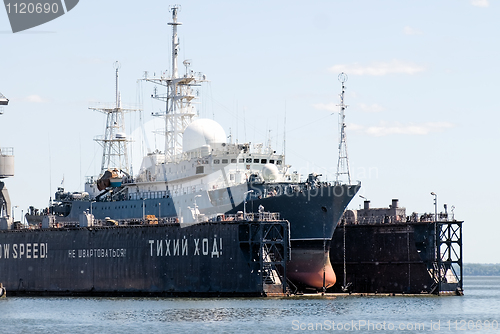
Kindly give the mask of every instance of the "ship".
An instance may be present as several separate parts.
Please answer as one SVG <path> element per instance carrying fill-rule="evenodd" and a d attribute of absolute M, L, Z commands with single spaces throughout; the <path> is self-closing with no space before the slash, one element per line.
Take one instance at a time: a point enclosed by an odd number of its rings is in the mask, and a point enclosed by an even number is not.
<path fill-rule="evenodd" d="M 212 119 L 198 118 L 195 107 L 196 95 L 195 88 L 208 80 L 205 75 L 189 69 L 190 61 L 182 62 L 186 69 L 184 74 L 179 74 L 178 57 L 179 49 L 178 28 L 181 24 L 177 19 L 179 7 L 171 6 L 172 22 L 168 23 L 172 28 L 172 71 L 151 77 L 146 72 L 142 80 L 166 88 L 166 93 L 159 93 L 155 87 L 152 97 L 163 102 L 166 107 L 164 111 L 154 115 L 165 119 L 165 147 L 163 151 L 156 150 L 148 153 L 143 159 L 139 172 L 134 176 L 128 164 L 127 147 L 129 140 L 124 130 L 124 114 L 135 109 L 122 107 L 118 84 L 118 63 L 116 67 L 116 92 L 114 105 L 92 107 L 107 115 L 106 133 L 99 142 L 104 146 L 100 176 L 86 178 L 85 191 L 69 192 L 61 187 L 57 191 L 50 207 L 40 210 L 30 208 L 26 218 L 31 225 L 41 225 L 45 228 L 68 227 L 81 228 L 82 215 L 88 215 L 93 219 L 109 222 L 120 227 L 142 222 L 148 217 L 159 220 L 174 219 L 180 228 L 189 228 L 220 217 L 275 212 L 290 224 L 290 258 L 287 263 L 286 276 L 294 286 L 321 290 L 333 286 L 337 280 L 329 259 L 330 243 L 336 227 L 346 207 L 359 190 L 361 183 L 327 182 L 320 179 L 321 175 L 311 173 L 304 177 L 291 169 L 285 162 L 285 153 L 278 154 L 270 145 L 228 142 L 226 133 L 222 126 Z M 102 239 L 111 244 L 116 243 L 123 233 L 119 233 Z M 170 233 L 164 229 L 160 234 Z M 142 261 L 139 257 L 133 261 Z"/>

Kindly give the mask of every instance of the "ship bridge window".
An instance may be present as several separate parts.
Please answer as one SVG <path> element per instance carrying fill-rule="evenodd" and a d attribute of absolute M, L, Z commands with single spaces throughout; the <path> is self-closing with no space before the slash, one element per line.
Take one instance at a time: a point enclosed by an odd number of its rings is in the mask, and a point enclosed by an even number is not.
<path fill-rule="evenodd" d="M 251 163 L 252 161 L 252 159 L 251 158 L 247 158 L 246 161 L 246 163 Z"/>
<path fill-rule="evenodd" d="M 237 159 L 231 159 L 231 163 L 236 163 L 237 161 Z"/>
<path fill-rule="evenodd" d="M 259 163 L 259 159 L 254 159 L 254 163 Z"/>
<path fill-rule="evenodd" d="M 275 160 L 274 159 L 270 159 L 269 162 L 269 163 L 274 164 L 275 162 Z"/>
<path fill-rule="evenodd" d="M 244 161 L 244 158 L 240 158 L 239 161 L 239 163 L 244 163 L 245 159 Z"/>
<path fill-rule="evenodd" d="M 222 159 L 222 164 L 227 164 L 228 163 L 228 159 Z"/>
<path fill-rule="evenodd" d="M 266 164 L 267 163 L 267 159 L 261 159 L 261 164 Z"/>

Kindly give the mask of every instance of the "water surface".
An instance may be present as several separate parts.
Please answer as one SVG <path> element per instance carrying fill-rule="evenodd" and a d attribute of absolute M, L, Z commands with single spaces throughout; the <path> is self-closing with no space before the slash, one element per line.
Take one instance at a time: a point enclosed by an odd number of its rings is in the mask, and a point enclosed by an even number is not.
<path fill-rule="evenodd" d="M 368 297 L 346 296 L 331 298 L 294 297 L 277 299 L 273 298 L 130 298 L 10 297 L 0 300 L 0 321 L 2 333 L 148 333 L 205 333 L 209 332 L 228 333 L 265 333 L 322 332 L 407 333 L 438 332 L 447 333 L 469 332 L 482 333 L 500 333 L 500 277 L 465 277 L 464 282 L 465 295 L 461 297 L 451 296 L 372 296 Z"/>

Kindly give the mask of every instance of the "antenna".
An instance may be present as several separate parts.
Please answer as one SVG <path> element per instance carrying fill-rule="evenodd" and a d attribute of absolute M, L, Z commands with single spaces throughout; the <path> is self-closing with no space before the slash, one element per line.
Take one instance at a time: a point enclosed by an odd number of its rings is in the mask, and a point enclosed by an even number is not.
<path fill-rule="evenodd" d="M 348 79 L 347 75 L 343 72 L 338 76 L 338 80 L 342 83 L 342 88 L 340 96 L 340 103 L 338 106 L 340 107 L 339 118 L 339 152 L 336 177 L 336 182 L 339 183 L 342 174 L 347 176 L 348 185 L 352 183 L 351 182 L 349 166 L 347 150 L 346 135 L 345 130 L 346 126 L 345 121 L 345 110 L 348 106 L 344 104 L 345 83 Z"/>
<path fill-rule="evenodd" d="M 113 66 L 115 69 L 115 77 L 116 75 L 115 82 L 115 92 L 116 108 L 120 108 L 120 102 L 119 83 L 119 69 L 121 68 L 121 64 L 117 61 L 116 60 L 113 64 Z"/>
<path fill-rule="evenodd" d="M 191 65 L 191 60 L 187 59 L 183 61 L 183 65 L 185 66 L 185 75 L 187 76 L 189 72 L 189 68 Z"/>
<path fill-rule="evenodd" d="M 273 150 L 272 149 L 272 140 L 271 131 L 273 131 L 269 129 L 268 132 L 269 133 L 268 138 L 267 152 L 270 154 L 271 154 Z"/>
<path fill-rule="evenodd" d="M 89 109 L 101 112 L 106 115 L 106 126 L 104 138 L 103 137 L 93 139 L 100 143 L 103 148 L 103 152 L 101 166 L 101 176 L 107 170 L 111 168 L 116 168 L 130 174 L 129 170 L 127 141 L 129 141 L 126 136 L 125 131 L 124 113 L 134 111 L 138 109 L 126 109 L 121 107 L 121 102 L 119 88 L 119 70 L 121 66 L 117 60 L 113 65 L 115 69 L 115 104 L 107 106 L 103 105 L 93 106 L 89 107 Z"/>
<path fill-rule="evenodd" d="M 182 156 L 182 141 L 184 130 L 192 121 L 197 114 L 193 100 L 197 98 L 193 88 L 201 83 L 206 81 L 206 76 L 188 69 L 192 61 L 186 60 L 182 63 L 186 68 L 186 74 L 179 78 L 178 66 L 179 40 L 177 34 L 178 26 L 183 24 L 177 21 L 177 15 L 180 10 L 180 5 L 175 5 L 170 7 L 172 14 L 172 21 L 167 24 L 172 26 L 172 70 L 170 74 L 161 75 L 160 78 L 145 76 L 142 80 L 150 82 L 154 84 L 166 87 L 166 94 L 160 94 L 156 89 L 151 97 L 165 103 L 165 109 L 157 113 L 153 113 L 153 116 L 159 116 L 165 118 L 165 128 L 163 132 L 165 136 L 165 161 L 170 162 L 177 161 Z"/>
<path fill-rule="evenodd" d="M 284 122 L 283 140 L 283 164 L 285 167 L 286 147 L 286 124 L 287 106 L 286 102 L 285 100 L 285 105 Z"/>
<path fill-rule="evenodd" d="M 170 7 L 170 9 L 172 13 L 172 20 L 173 22 L 168 23 L 168 25 L 172 25 L 173 29 L 172 40 L 172 78 L 177 78 L 178 76 L 177 59 L 179 51 L 179 40 L 177 34 L 177 27 L 178 25 L 182 25 L 182 23 L 178 22 L 177 21 L 177 14 L 179 10 L 180 12 L 180 5 L 175 5 Z"/>

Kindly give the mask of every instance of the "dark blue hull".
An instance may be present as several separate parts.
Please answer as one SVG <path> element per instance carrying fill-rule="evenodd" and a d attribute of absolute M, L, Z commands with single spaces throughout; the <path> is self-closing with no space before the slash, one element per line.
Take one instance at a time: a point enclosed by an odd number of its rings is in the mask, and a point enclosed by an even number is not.
<path fill-rule="evenodd" d="M 263 197 L 262 194 L 270 187 L 262 185 L 244 185 L 240 186 L 246 189 L 255 189 L 254 193 L 249 195 L 246 204 L 246 212 L 257 212 L 261 204 L 267 212 L 279 212 L 282 218 L 289 221 L 291 225 L 291 240 L 318 239 L 331 239 L 337 223 L 349 203 L 359 189 L 359 185 L 346 185 L 305 188 L 299 191 L 288 191 L 288 184 L 280 184 L 271 186 L 277 194 Z M 67 218 L 77 221 L 80 214 L 86 211 L 92 212 L 96 219 L 104 219 L 108 217 L 114 220 L 136 219 L 141 220 L 146 215 L 153 215 L 157 217 L 178 217 L 178 213 L 173 198 L 168 195 L 161 195 L 154 198 L 134 199 L 127 199 L 119 201 L 92 202 L 92 210 L 90 201 L 73 201 Z M 244 209 L 244 203 L 232 197 L 235 187 L 209 191 L 211 206 L 199 208 L 201 213 L 210 214 L 233 214 Z"/>

